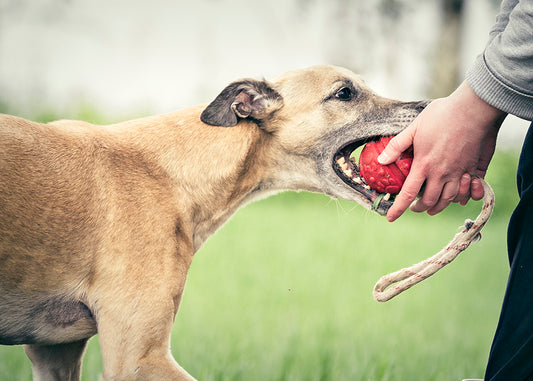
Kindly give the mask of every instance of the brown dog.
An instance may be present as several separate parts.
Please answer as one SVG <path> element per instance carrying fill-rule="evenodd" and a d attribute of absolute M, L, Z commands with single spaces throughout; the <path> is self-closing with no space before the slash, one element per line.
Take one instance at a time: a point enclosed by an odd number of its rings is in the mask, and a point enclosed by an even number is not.
<path fill-rule="evenodd" d="M 6 115 L 0 117 L 0 344 L 26 344 L 25 349 L 33 364 L 35 380 L 74 380 L 79 378 L 81 359 L 88 339 L 98 332 L 104 364 L 103 378 L 107 380 L 180 380 L 193 379 L 173 359 L 170 352 L 170 334 L 193 255 L 210 235 L 222 225 L 240 206 L 283 190 L 307 190 L 357 202 L 382 214 L 386 213 L 391 201 L 374 202 L 378 195 L 359 180 L 357 167 L 349 160 L 350 153 L 363 143 L 379 136 L 396 134 L 408 125 L 425 106 L 425 102 L 399 102 L 379 97 L 366 87 L 358 76 L 342 68 L 321 66 L 286 73 L 274 81 L 241 80 L 228 85 L 211 104 L 108 126 L 95 126 L 84 122 L 64 121 L 41 124 Z"/>

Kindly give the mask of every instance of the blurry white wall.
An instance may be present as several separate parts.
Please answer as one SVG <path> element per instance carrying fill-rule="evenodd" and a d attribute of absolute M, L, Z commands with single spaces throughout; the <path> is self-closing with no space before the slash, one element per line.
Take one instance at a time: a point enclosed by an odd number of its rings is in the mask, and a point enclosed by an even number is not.
<path fill-rule="evenodd" d="M 362 74 L 369 85 L 382 95 L 407 100 L 426 99 L 431 86 L 443 23 L 441 1 L 395 0 L 360 1 L 356 0 L 154 0 L 148 1 L 100 0 L 0 0 L 0 105 L 28 118 L 46 110 L 67 115 L 81 104 L 89 104 L 106 115 L 115 116 L 143 113 L 160 113 L 211 100 L 227 83 L 242 77 L 271 78 L 288 70 L 323 63 L 345 66 Z M 480 53 L 498 9 L 497 3 L 491 0 L 465 0 L 462 18 L 462 32 L 458 59 L 463 72 L 476 55 Z M 501 145 L 520 144 L 528 123 L 513 118 L 503 130 Z"/>

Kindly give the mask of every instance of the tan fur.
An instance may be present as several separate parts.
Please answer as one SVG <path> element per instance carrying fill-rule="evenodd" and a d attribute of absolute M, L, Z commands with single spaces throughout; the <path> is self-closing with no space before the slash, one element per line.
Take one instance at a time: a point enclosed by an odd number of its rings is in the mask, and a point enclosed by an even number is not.
<path fill-rule="evenodd" d="M 262 82 L 273 94 L 237 89 L 228 114 L 239 122 L 229 127 L 208 125 L 200 121 L 200 115 L 207 106 L 198 106 L 172 113 L 106 126 L 97 126 L 75 120 L 40 124 L 5 114 L 0 117 L 0 344 L 27 344 L 26 350 L 34 366 L 35 380 L 78 379 L 81 360 L 87 338 L 99 333 L 106 380 L 154 379 L 183 380 L 192 379 L 174 360 L 170 353 L 170 334 L 193 256 L 209 236 L 241 206 L 251 201 L 284 190 L 308 190 L 359 202 L 369 209 L 372 203 L 342 181 L 332 170 L 333 152 L 351 140 L 398 133 L 419 111 L 416 103 L 403 103 L 379 97 L 370 91 L 356 75 L 344 69 L 322 66 L 287 73 L 272 82 Z M 357 98 L 349 103 L 330 98 L 347 82 L 357 90 Z"/>

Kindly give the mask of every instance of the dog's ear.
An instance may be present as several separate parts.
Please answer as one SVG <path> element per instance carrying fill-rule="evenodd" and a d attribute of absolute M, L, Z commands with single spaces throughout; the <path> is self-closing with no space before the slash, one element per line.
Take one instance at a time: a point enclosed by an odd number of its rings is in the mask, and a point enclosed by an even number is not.
<path fill-rule="evenodd" d="M 259 125 L 271 116 L 273 112 L 279 109 L 283 106 L 283 101 L 281 95 L 276 91 L 272 87 L 268 82 L 249 79 L 234 82 L 227 86 L 206 108 L 201 115 L 202 122 L 210 125 L 228 127 L 234 126 L 238 123 L 240 119 L 251 119 L 259 122 Z"/>

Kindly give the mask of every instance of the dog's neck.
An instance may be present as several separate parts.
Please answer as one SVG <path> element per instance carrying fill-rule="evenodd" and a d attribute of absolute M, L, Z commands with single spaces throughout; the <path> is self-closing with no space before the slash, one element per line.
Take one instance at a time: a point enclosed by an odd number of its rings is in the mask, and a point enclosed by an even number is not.
<path fill-rule="evenodd" d="M 135 120 L 123 125 L 122 131 L 129 136 L 130 142 L 149 154 L 148 160 L 153 161 L 166 173 L 171 184 L 179 210 L 180 225 L 191 240 L 195 253 L 211 235 L 225 223 L 238 208 L 252 201 L 269 196 L 287 188 L 269 169 L 271 160 L 269 158 L 273 153 L 269 146 L 271 137 L 251 122 L 242 122 L 233 127 L 215 127 L 202 124 L 198 121 L 201 108 L 194 107 L 171 114 Z M 167 136 L 160 136 L 163 129 Z M 162 122 L 166 128 L 160 128 Z"/>

